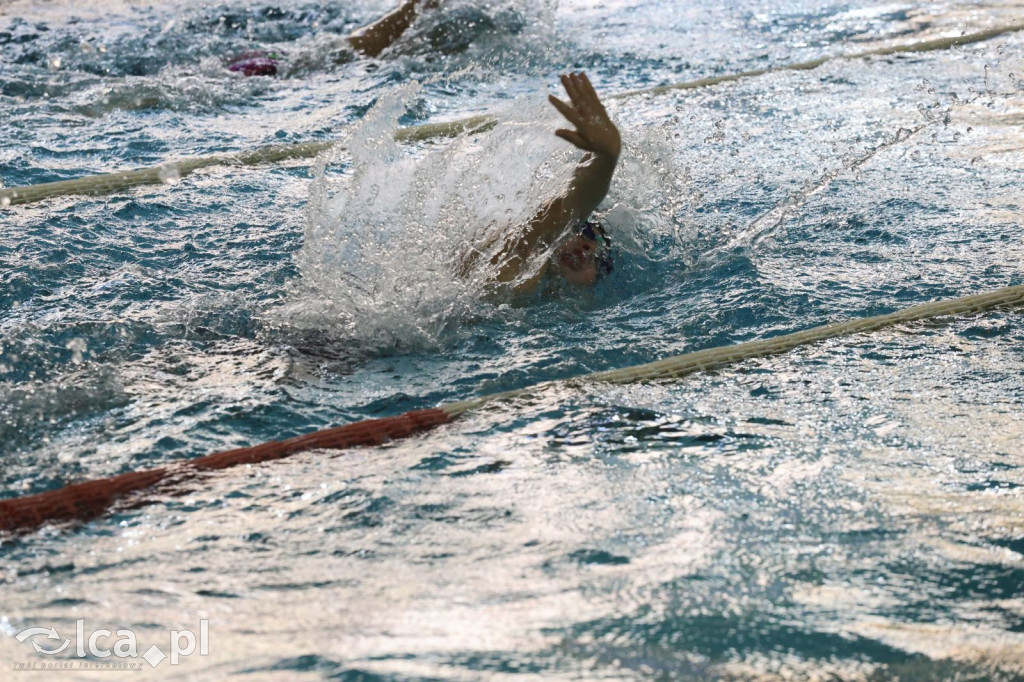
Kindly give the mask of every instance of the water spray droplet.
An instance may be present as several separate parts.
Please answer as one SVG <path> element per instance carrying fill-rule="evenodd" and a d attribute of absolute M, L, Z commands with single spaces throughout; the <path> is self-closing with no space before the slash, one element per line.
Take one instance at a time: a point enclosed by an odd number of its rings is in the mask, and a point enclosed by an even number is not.
<path fill-rule="evenodd" d="M 177 164 L 169 162 L 161 165 L 158 171 L 158 177 L 163 184 L 174 185 L 180 181 L 181 177 Z"/>
<path fill-rule="evenodd" d="M 71 362 L 75 364 L 81 364 L 83 361 L 83 354 L 87 349 L 87 345 L 84 339 L 77 337 L 68 342 L 65 347 L 72 352 Z"/>

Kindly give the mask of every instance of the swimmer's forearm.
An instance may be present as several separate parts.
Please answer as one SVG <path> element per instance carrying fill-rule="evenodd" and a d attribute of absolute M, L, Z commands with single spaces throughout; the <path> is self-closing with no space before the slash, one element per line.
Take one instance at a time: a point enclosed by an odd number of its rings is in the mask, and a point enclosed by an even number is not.
<path fill-rule="evenodd" d="M 585 221 L 599 205 L 608 192 L 618 157 L 611 154 L 590 152 L 581 160 L 565 193 L 542 208 L 528 224 L 517 245 L 524 256 L 539 248 L 547 248 L 564 235 L 566 229 Z"/>
<path fill-rule="evenodd" d="M 551 203 L 536 227 L 541 242 L 550 243 L 557 239 L 568 227 L 585 221 L 597 208 L 608 192 L 617 162 L 619 156 L 610 154 L 590 152 L 584 156 L 578 165 L 568 188 L 564 195 Z"/>
<path fill-rule="evenodd" d="M 355 50 L 367 56 L 374 57 L 378 55 L 397 40 L 405 31 L 415 18 L 420 0 L 406 0 L 403 4 L 369 25 L 355 31 L 347 39 Z M 428 1 L 424 5 L 429 6 L 437 3 Z"/>
<path fill-rule="evenodd" d="M 593 152 L 587 154 L 577 167 L 565 199 L 571 214 L 568 219 L 574 224 L 585 220 L 596 210 L 608 193 L 617 163 L 618 155 Z"/>
<path fill-rule="evenodd" d="M 502 264 L 495 278 L 498 282 L 510 282 L 519 277 L 530 256 L 538 250 L 551 247 L 565 233 L 567 228 L 583 222 L 597 208 L 608 192 L 618 159 L 617 155 L 590 151 L 580 162 L 564 195 L 548 203 L 530 220 L 521 234 L 503 250 L 492 259 L 493 264 Z"/>

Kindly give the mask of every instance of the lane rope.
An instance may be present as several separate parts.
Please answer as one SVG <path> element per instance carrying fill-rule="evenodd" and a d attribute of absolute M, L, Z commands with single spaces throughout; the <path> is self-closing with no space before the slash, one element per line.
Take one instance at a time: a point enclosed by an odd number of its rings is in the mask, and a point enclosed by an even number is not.
<path fill-rule="evenodd" d="M 253 166 L 289 160 L 313 158 L 334 146 L 334 141 L 315 141 L 296 144 L 274 145 L 243 152 L 191 158 L 140 169 L 89 176 L 76 179 L 51 182 L 0 190 L 0 207 L 32 203 L 53 197 L 71 195 L 105 195 L 140 186 L 162 184 L 182 178 L 199 169 L 215 166 Z M 491 117 L 481 115 L 456 121 L 412 126 L 398 130 L 394 138 L 400 142 L 420 141 L 442 137 L 453 137 L 466 132 L 479 132 L 492 128 L 497 122 Z"/>
<path fill-rule="evenodd" d="M 284 441 L 273 441 L 256 446 L 225 451 L 147 471 L 135 472 L 75 484 L 43 493 L 0 501 L 0 531 L 28 531 L 50 522 L 78 520 L 82 521 L 102 515 L 120 499 L 131 494 L 162 484 L 183 484 L 203 472 L 227 468 L 244 464 L 255 464 L 283 458 L 299 452 L 315 449 L 342 449 L 359 446 L 377 445 L 416 433 L 450 421 L 451 417 L 439 408 L 409 412 L 395 417 L 364 421 L 311 433 Z"/>
<path fill-rule="evenodd" d="M 153 470 L 130 473 L 76 484 L 39 494 L 0 500 L 0 531 L 28 532 L 50 522 L 83 521 L 102 515 L 118 501 L 158 485 L 181 484 L 207 471 L 280 459 L 304 451 L 319 449 L 337 450 L 360 446 L 376 445 L 427 431 L 496 400 L 506 400 L 538 392 L 557 384 L 574 385 L 599 382 L 618 384 L 678 378 L 698 372 L 710 371 L 751 359 L 775 355 L 825 340 L 872 332 L 897 325 L 944 317 L 966 315 L 1002 307 L 1024 305 L 1024 285 L 1016 285 L 981 294 L 931 302 L 887 314 L 829 324 L 777 337 L 696 351 L 633 367 L 595 373 L 562 382 L 554 381 L 407 413 L 398 416 L 364 421 L 314 432 L 300 437 L 217 453 Z"/>
<path fill-rule="evenodd" d="M 214 166 L 253 166 L 289 160 L 312 158 L 333 146 L 334 142 L 321 141 L 284 145 L 274 145 L 244 152 L 191 158 L 140 169 L 12 188 L 0 189 L 0 208 L 36 202 L 52 197 L 72 195 L 106 195 L 145 185 L 157 185 L 182 178 L 199 169 Z M 969 34 L 878 48 L 845 55 L 827 56 L 804 62 L 747 71 L 614 94 L 607 98 L 616 100 L 645 95 L 656 96 L 670 92 L 697 89 L 778 72 L 810 70 L 831 61 L 860 59 L 869 57 L 943 50 L 989 40 L 999 36 L 1024 30 L 1024 24 L 1010 24 Z M 495 126 L 498 121 L 493 116 L 480 115 L 455 121 L 412 126 L 398 130 L 394 138 L 401 142 L 423 141 L 441 137 L 451 137 L 470 132 L 483 132 Z"/>

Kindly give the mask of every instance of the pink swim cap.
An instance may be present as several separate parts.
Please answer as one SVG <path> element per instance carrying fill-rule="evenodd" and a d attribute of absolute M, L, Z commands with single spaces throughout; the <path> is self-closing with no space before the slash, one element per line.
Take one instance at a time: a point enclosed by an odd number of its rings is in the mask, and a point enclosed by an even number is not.
<path fill-rule="evenodd" d="M 259 51 L 240 53 L 229 62 L 227 69 L 233 72 L 240 72 L 247 76 L 268 76 L 277 74 L 278 61 L 264 52 Z"/>

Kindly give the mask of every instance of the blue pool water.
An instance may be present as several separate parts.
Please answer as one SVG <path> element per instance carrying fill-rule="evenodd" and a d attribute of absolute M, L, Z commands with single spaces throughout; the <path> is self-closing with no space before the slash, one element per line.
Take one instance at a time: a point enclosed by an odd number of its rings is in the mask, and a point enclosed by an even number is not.
<path fill-rule="evenodd" d="M 347 150 L 313 164 L 211 169 L 156 187 L 0 209 L 0 496 L 10 497 L 405 411 L 1023 282 L 1024 38 L 1019 33 L 948 51 L 830 62 L 814 71 L 783 72 L 700 90 L 610 102 L 626 148 L 605 208 L 618 248 L 615 274 L 583 297 L 550 290 L 530 301 L 495 302 L 444 265 L 460 240 L 528 214 L 565 179 L 576 158 L 552 133 L 557 118 L 543 100 L 564 70 L 585 68 L 601 93 L 621 92 L 1019 22 L 1020 2 L 668 2 L 664 1 L 450 2 L 379 59 L 327 66 L 315 62 L 327 44 L 389 8 L 387 1 L 244 3 L 14 3 L 0 7 L 0 178 L 5 188 L 294 141 L 341 139 Z M 834 341 L 673 383 L 549 388 L 521 400 L 488 406 L 428 435 L 374 449 L 313 453 L 204 478 L 200 488 L 159 494 L 87 524 L 0 539 L 0 650 L 7 663 L 49 660 L 14 636 L 29 627 L 133 629 L 141 646 L 167 647 L 169 632 L 210 622 L 209 654 L 143 667 L 147 676 L 198 679 L 711 679 L 1024 680 L 1024 329 L 1017 309 Z M 492 133 L 402 147 L 387 142 L 394 128 L 487 112 L 502 121 Z M 225 71 L 221 56 L 267 46 L 307 65 L 288 78 L 242 78 Z"/>

